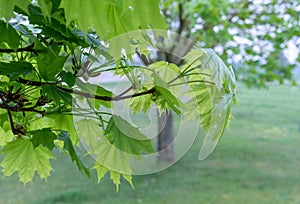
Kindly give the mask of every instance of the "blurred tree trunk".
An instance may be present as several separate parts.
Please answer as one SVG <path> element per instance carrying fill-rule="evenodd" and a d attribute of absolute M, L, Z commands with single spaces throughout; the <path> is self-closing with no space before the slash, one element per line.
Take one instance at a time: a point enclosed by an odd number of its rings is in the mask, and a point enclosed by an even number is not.
<path fill-rule="evenodd" d="M 174 38 L 171 47 L 168 39 L 166 39 L 161 36 L 157 36 L 156 40 L 157 44 L 157 61 L 164 61 L 175 64 L 178 66 L 182 65 L 183 62 L 182 57 L 186 55 L 191 49 L 195 43 L 193 40 L 189 39 L 190 31 L 188 27 L 188 15 L 184 17 L 183 6 L 181 2 L 178 6 L 178 14 L 179 26 L 175 33 L 179 34 Z M 159 153 L 159 159 L 168 162 L 174 161 L 174 147 L 173 142 L 174 138 L 173 121 L 173 116 L 171 111 L 169 112 L 166 110 L 160 117 L 158 113 L 158 140 L 157 149 Z M 141 58 L 146 65 L 151 64 L 150 60 L 146 59 L 141 56 Z M 183 30 L 188 31 L 186 34 L 183 34 Z"/>
<path fill-rule="evenodd" d="M 158 116 L 158 132 L 159 130 L 158 139 L 158 147 L 157 147 L 159 154 L 159 159 L 167 162 L 171 162 L 174 161 L 174 148 L 173 143 L 172 143 L 174 139 L 173 122 L 173 117 L 172 112 L 165 112 L 160 115 L 158 111 L 157 110 Z"/>

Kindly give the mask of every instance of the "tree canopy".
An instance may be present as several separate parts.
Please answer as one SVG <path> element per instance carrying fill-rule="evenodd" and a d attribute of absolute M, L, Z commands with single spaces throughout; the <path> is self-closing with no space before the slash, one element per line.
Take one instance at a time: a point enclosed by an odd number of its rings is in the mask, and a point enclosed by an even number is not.
<path fill-rule="evenodd" d="M 200 1 L 195 0 L 183 1 L 179 0 L 177 1 L 163 0 L 162 3 L 164 16 L 173 30 L 194 39 L 196 43 L 202 46 L 212 48 L 218 52 L 226 62 L 233 65 L 238 80 L 243 82 L 249 86 L 264 86 L 267 82 L 276 81 L 282 83 L 286 80 L 295 82 L 292 72 L 300 61 L 299 53 L 296 61 L 290 63 L 283 66 L 281 55 L 284 49 L 287 49 L 289 42 L 295 45 L 295 47 L 300 47 L 300 40 L 299 36 L 300 30 L 300 21 L 299 17 L 300 7 L 300 2 L 292 0 L 270 0 L 266 1 L 254 0 L 222 0 Z"/>
<path fill-rule="evenodd" d="M 156 0 L 135 1 L 131 0 L 119 1 L 108 0 L 100 1 L 40 0 L 36 1 L 26 0 L 11 1 L 0 0 L 0 139 L 1 153 L 5 156 L 0 165 L 4 176 L 9 176 L 18 171 L 19 180 L 26 184 L 31 181 L 36 172 L 42 179 L 47 179 L 52 169 L 50 160 L 54 158 L 53 151 L 58 150 L 67 154 L 82 173 L 89 176 L 92 169 L 96 170 L 99 182 L 108 171 L 112 180 L 118 188 L 121 176 L 132 185 L 132 160 L 139 161 L 149 154 L 155 154 L 152 137 L 141 132 L 138 128 L 116 111 L 114 105 L 115 101 L 123 101 L 134 115 L 140 112 L 148 113 L 153 106 L 157 106 L 160 112 L 172 110 L 185 120 L 198 120 L 206 135 L 199 157 L 203 159 L 211 153 L 224 132 L 231 118 L 231 106 L 235 101 L 236 83 L 233 69 L 225 64 L 212 49 L 193 47 L 172 46 L 174 42 L 189 42 L 178 34 L 167 31 L 168 26 L 160 12 L 160 2 Z M 101 81 L 96 83 L 98 77 L 108 72 L 126 78 L 130 85 L 120 90 L 111 90 L 105 87 Z M 175 64 L 166 59 L 159 58 L 161 52 L 168 52 L 174 48 L 180 48 L 181 52 L 173 51 L 170 56 L 177 57 L 182 63 Z M 93 164 L 85 164 L 79 152 L 81 148 L 87 151 L 86 156 L 94 157 Z M 136 59 L 140 59 L 140 63 L 136 63 Z"/>

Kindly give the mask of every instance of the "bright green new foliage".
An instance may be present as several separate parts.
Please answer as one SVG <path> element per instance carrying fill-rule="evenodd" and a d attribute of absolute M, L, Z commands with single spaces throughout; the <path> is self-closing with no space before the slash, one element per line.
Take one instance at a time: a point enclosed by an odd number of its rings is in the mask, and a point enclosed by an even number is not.
<path fill-rule="evenodd" d="M 116 36 L 124 33 L 142 28 L 145 29 L 150 28 L 163 29 L 167 28 L 162 17 L 159 13 L 158 0 L 143 0 L 139 1 L 131 0 L 121 1 L 107 0 L 97 1 L 99 0 L 82 1 L 62 0 L 62 7 L 66 8 L 66 17 L 68 21 L 74 20 L 77 26 L 82 29 L 86 32 L 89 28 L 93 27 L 96 31 L 102 38 L 106 40 Z M 88 17 L 93 15 L 93 18 Z"/>
<path fill-rule="evenodd" d="M 3 172 L 4 176 L 10 176 L 16 171 L 18 171 L 19 179 L 24 183 L 30 182 L 33 177 L 36 171 L 42 179 L 46 179 L 50 174 L 52 167 L 48 159 L 54 158 L 49 149 L 45 147 L 41 146 L 34 148 L 33 144 L 30 140 L 26 139 L 17 139 L 17 140 L 9 143 L 5 145 L 2 151 L 5 155 L 5 159 L 1 163 L 1 167 L 3 168 Z"/>
<path fill-rule="evenodd" d="M 115 109 L 119 104 L 114 103 L 120 102 L 134 114 L 147 113 L 155 106 L 159 109 L 160 115 L 164 110 L 173 111 L 186 120 L 199 120 L 206 134 L 203 146 L 200 152 L 200 159 L 204 158 L 210 154 L 223 134 L 231 115 L 230 108 L 235 99 L 235 78 L 231 68 L 226 66 L 212 50 L 196 48 L 188 50 L 180 65 L 153 56 L 161 52 L 159 45 L 161 39 L 166 39 L 170 45 L 177 40 L 171 37 L 167 33 L 156 35 L 147 30 L 139 31 L 146 28 L 165 29 L 166 25 L 160 13 L 158 0 L 135 1 L 131 0 L 119 1 L 110 0 L 100 1 L 41 0 L 35 1 L 9 1 L 0 0 L 0 7 L 0 78 L 0 149 L 3 159 L 0 164 L 3 176 L 10 176 L 17 171 L 20 181 L 25 184 L 31 181 L 36 173 L 43 179 L 47 179 L 52 169 L 50 159 L 55 159 L 51 152 L 56 150 L 67 155 L 76 165 L 79 171 L 88 176 L 95 169 L 99 180 L 108 173 L 118 190 L 122 176 L 132 187 L 132 161 L 143 162 L 144 155 L 155 154 L 153 135 L 145 134 Z M 98 79 L 107 77 L 106 73 L 123 76 L 128 86 L 118 90 L 108 88 Z M 135 30 L 138 34 L 136 39 L 126 33 Z M 148 63 L 137 63 L 134 58 L 138 57 Z M 86 157 L 92 158 L 86 165 Z M 119 34 L 124 35 L 118 39 Z M 152 51 L 146 50 L 151 47 Z"/>

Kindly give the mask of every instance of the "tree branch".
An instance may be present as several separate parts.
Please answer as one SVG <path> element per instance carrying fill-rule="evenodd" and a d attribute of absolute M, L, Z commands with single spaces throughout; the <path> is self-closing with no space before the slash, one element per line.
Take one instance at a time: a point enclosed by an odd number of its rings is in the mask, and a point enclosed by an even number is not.
<path fill-rule="evenodd" d="M 150 89 L 149 90 L 134 94 L 131 95 L 110 97 L 111 96 L 103 96 L 95 95 L 88 93 L 72 89 L 64 87 L 58 86 L 56 83 L 52 82 L 43 82 L 33 81 L 21 78 L 17 78 L 19 79 L 17 81 L 23 84 L 34 86 L 53 85 L 58 89 L 59 89 L 62 91 L 82 96 L 86 98 L 90 98 L 99 100 L 108 101 L 118 101 L 126 99 L 131 98 L 137 97 L 143 95 L 150 94 L 155 92 L 155 88 L 154 87 Z"/>
<path fill-rule="evenodd" d="M 15 130 L 13 121 L 12 116 L 10 110 L 7 110 L 8 115 L 11 128 L 11 129 L 13 133 L 14 135 L 16 131 Z"/>
<path fill-rule="evenodd" d="M 178 83 L 169 85 L 170 87 L 175 86 L 176 86 L 189 83 L 206 83 L 210 84 L 215 85 L 215 83 L 210 81 L 204 80 L 190 80 L 192 81 Z"/>
<path fill-rule="evenodd" d="M 38 52 L 32 48 L 34 48 L 34 43 L 32 43 L 32 44 L 26 47 L 22 48 L 18 48 L 17 50 L 11 49 L 0 49 L 0 53 L 7 53 L 22 52 L 31 52 L 37 55 L 38 55 Z"/>
<path fill-rule="evenodd" d="M 16 106 L 10 106 L 6 104 L 0 104 L 0 108 L 5 109 L 10 112 L 10 111 L 13 112 L 34 112 L 38 113 L 42 115 L 46 112 L 44 111 L 42 111 L 35 109 L 35 105 L 34 107 L 29 107 L 25 108 Z"/>
<path fill-rule="evenodd" d="M 173 45 L 170 49 L 166 55 L 166 60 L 177 65 L 180 65 L 183 61 L 182 62 L 182 57 L 187 53 L 188 53 L 195 43 L 191 40 L 187 38 L 190 36 L 191 32 L 188 28 L 189 28 L 189 23 L 188 18 L 189 20 L 189 15 L 184 16 L 184 7 L 183 3 L 179 3 L 178 6 L 178 16 L 179 26 L 177 30 L 176 31 L 177 34 L 174 40 Z"/>

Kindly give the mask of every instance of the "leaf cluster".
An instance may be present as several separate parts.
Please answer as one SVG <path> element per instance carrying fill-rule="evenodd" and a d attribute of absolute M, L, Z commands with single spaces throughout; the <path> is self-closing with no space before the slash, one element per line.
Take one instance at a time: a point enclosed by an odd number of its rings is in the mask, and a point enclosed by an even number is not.
<path fill-rule="evenodd" d="M 176 42 L 176 38 L 169 38 L 166 33 L 156 36 L 140 30 L 137 35 L 132 36 L 126 32 L 143 28 L 166 28 L 159 11 L 158 1 L 143 1 L 143 3 L 129 0 L 123 3 L 109 0 L 101 1 L 40 0 L 36 1 L 21 0 L 12 2 L 8 5 L 5 1 L 0 0 L 0 33 L 0 147 L 4 158 L 0 164 L 4 176 L 9 176 L 18 171 L 19 180 L 26 184 L 31 181 L 36 173 L 43 179 L 47 179 L 52 169 L 50 159 L 54 158 L 52 153 L 55 148 L 68 155 L 82 173 L 89 176 L 92 169 L 96 170 L 99 182 L 107 172 L 118 189 L 121 176 L 132 185 L 132 177 L 131 160 L 142 160 L 143 155 L 154 153 L 153 141 L 123 117 L 113 111 L 113 101 L 124 101 L 135 115 L 142 110 L 145 114 L 155 104 L 160 111 L 172 111 L 188 120 L 200 117 L 200 121 L 207 135 L 199 157 L 205 158 L 214 148 L 224 131 L 230 118 L 230 107 L 235 98 L 235 78 L 231 68 L 226 66 L 220 58 L 211 50 L 199 49 L 185 50 L 182 67 L 168 59 L 158 59 L 162 52 L 161 39 L 167 39 L 171 42 Z M 108 72 L 123 76 L 128 80 L 131 86 L 120 93 L 106 88 L 100 83 L 91 83 L 98 77 Z M 149 46 L 157 51 L 157 59 L 150 59 Z M 145 64 L 136 64 L 133 57 L 136 53 Z M 93 165 L 86 165 L 83 158 L 93 157 Z M 125 34 L 116 40 L 106 41 L 120 34 Z M 86 150 L 86 155 L 79 155 L 82 150 Z"/>

